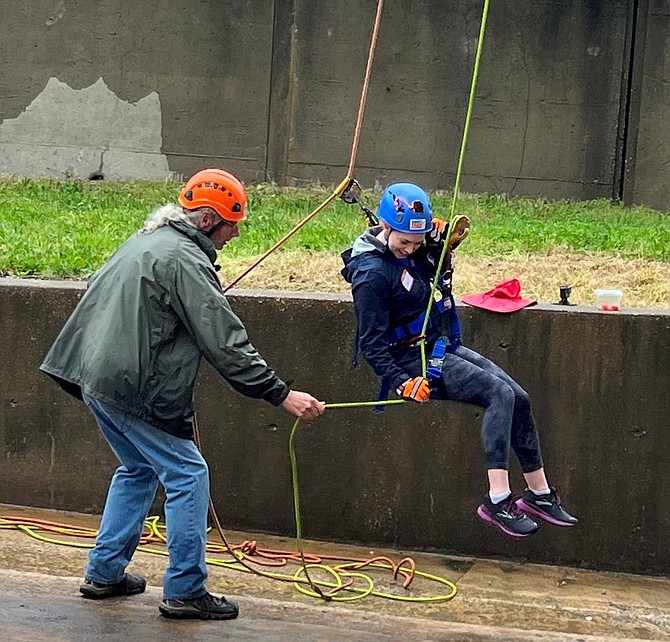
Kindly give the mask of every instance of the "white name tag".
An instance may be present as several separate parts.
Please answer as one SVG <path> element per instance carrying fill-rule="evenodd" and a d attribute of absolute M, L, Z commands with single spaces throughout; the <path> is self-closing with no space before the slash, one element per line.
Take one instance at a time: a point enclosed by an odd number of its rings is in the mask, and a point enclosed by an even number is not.
<path fill-rule="evenodd" d="M 401 282 L 403 286 L 407 291 L 411 291 L 414 281 L 414 279 L 407 270 L 403 270 L 401 277 Z"/>

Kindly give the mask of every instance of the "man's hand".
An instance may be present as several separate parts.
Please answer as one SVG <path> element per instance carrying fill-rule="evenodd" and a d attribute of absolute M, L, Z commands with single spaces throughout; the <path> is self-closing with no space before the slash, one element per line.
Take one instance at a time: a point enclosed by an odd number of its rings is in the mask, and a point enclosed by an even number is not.
<path fill-rule="evenodd" d="M 291 390 L 285 400 L 282 402 L 281 407 L 290 414 L 302 420 L 310 420 L 322 415 L 325 410 L 325 404 L 319 401 L 311 395 L 309 393 Z"/>
<path fill-rule="evenodd" d="M 406 381 L 397 389 L 397 393 L 404 399 L 411 400 L 420 403 L 422 403 L 429 400 L 431 392 L 429 381 L 423 377 L 415 377 Z"/>

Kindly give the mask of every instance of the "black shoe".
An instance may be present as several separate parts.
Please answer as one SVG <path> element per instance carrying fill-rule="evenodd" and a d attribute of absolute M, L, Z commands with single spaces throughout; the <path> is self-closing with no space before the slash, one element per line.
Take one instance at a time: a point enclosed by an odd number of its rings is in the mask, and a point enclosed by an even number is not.
<path fill-rule="evenodd" d="M 227 601 L 225 597 L 216 597 L 206 592 L 205 594 L 197 598 L 182 600 L 163 600 L 158 609 L 163 616 L 174 618 L 199 618 L 205 620 L 225 620 L 237 618 L 239 611 L 238 605 L 232 601 Z"/>
<path fill-rule="evenodd" d="M 528 514 L 542 519 L 554 525 L 565 527 L 571 527 L 577 525 L 579 520 L 575 517 L 571 516 L 563 507 L 559 496 L 555 488 L 550 486 L 550 493 L 545 495 L 536 495 L 533 491 L 526 489 L 521 498 L 516 503 L 520 510 Z"/>
<path fill-rule="evenodd" d="M 119 582 L 107 585 L 98 583 L 88 579 L 84 583 L 80 585 L 80 591 L 85 598 L 92 599 L 104 599 L 119 596 L 127 596 L 141 593 L 145 591 L 146 585 L 146 580 L 140 576 L 125 574 Z"/>
<path fill-rule="evenodd" d="M 538 525 L 518 508 L 512 494 L 506 499 L 496 504 L 492 502 L 487 494 L 482 503 L 477 509 L 477 513 L 480 518 L 497 528 L 510 537 L 519 538 L 530 536 L 538 530 Z"/>

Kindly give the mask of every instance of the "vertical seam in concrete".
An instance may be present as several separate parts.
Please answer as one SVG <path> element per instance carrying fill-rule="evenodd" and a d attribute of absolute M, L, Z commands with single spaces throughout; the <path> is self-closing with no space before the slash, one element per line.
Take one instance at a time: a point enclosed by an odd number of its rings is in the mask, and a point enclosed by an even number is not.
<path fill-rule="evenodd" d="M 276 18 L 277 14 L 277 0 L 273 0 L 272 5 L 272 28 L 270 54 L 270 71 L 268 91 L 268 112 L 266 138 L 265 152 L 264 169 L 265 181 L 269 181 L 269 156 L 271 129 L 273 102 L 274 66 L 277 22 Z"/>
<path fill-rule="evenodd" d="M 293 91 L 295 68 L 295 2 L 283 3 L 273 0 L 273 16 L 268 121 L 266 144 L 265 180 L 275 180 L 282 185 L 285 181 L 288 168 L 288 158 L 290 141 L 294 91 Z M 285 54 L 285 47 L 288 47 L 288 63 Z"/>
<path fill-rule="evenodd" d="M 642 84 L 642 73 L 646 34 L 646 16 L 649 9 L 647 0 L 632 0 L 626 22 L 627 28 L 620 96 L 620 105 L 612 198 L 629 202 L 634 191 L 635 147 L 637 142 Z M 631 149 L 634 153 L 628 159 Z"/>

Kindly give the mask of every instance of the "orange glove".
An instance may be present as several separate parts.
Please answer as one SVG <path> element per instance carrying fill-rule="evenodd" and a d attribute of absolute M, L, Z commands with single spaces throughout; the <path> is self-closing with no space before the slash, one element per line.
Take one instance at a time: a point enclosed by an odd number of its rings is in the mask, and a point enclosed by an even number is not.
<path fill-rule="evenodd" d="M 399 386 L 396 392 L 404 399 L 411 400 L 420 403 L 422 403 L 429 400 L 431 392 L 429 381 L 423 377 L 414 377 L 416 378 L 409 379 Z"/>
<path fill-rule="evenodd" d="M 427 236 L 428 240 L 436 244 L 443 240 L 445 236 L 447 231 L 448 225 L 447 221 L 437 218 L 432 218 L 432 229 L 428 232 Z"/>
<path fill-rule="evenodd" d="M 426 243 L 429 245 L 438 245 L 442 241 L 447 234 L 448 223 L 440 218 L 433 218 L 433 225 L 426 235 Z"/>

